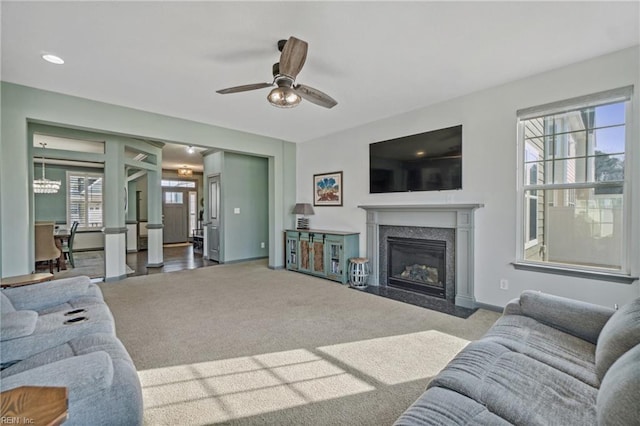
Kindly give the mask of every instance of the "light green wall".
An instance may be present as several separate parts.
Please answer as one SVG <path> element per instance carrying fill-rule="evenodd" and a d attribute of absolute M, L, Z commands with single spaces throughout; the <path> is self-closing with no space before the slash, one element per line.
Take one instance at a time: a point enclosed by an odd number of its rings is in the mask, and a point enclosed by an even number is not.
<path fill-rule="evenodd" d="M 67 189 L 66 172 L 69 171 L 95 173 L 103 173 L 103 169 L 93 168 L 86 168 L 52 165 L 45 165 L 46 178 L 50 180 L 57 180 L 61 181 L 61 186 L 59 192 L 55 194 L 34 194 L 34 221 L 54 221 L 58 223 L 66 223 L 66 199 Z M 42 169 L 41 163 L 34 165 L 34 176 L 41 177 Z"/>
<path fill-rule="evenodd" d="M 268 162 L 266 158 L 229 153 L 225 153 L 224 158 L 223 188 L 224 194 L 223 204 L 224 214 L 224 245 L 224 262 L 268 256 L 268 225 Z M 261 242 L 265 242 L 265 249 L 260 246 Z M 234 209 L 239 209 L 239 214 L 234 213 Z"/>
<path fill-rule="evenodd" d="M 219 253 L 221 262 L 228 262 L 269 256 L 269 208 L 270 204 L 269 189 L 269 158 L 246 155 L 229 152 L 213 152 L 204 156 L 204 176 L 220 175 L 220 201 L 222 208 L 222 213 L 220 217 L 220 236 L 221 244 Z M 205 224 L 209 215 L 209 193 L 205 190 Z M 262 242 L 266 243 L 264 248 L 260 247 Z M 234 213 L 237 207 L 241 213 Z"/>
<path fill-rule="evenodd" d="M 1 93 L 1 131 L 2 157 L 0 161 L 0 219 L 2 276 L 25 274 L 32 270 L 34 209 L 33 204 L 31 156 L 28 141 L 28 123 L 33 122 L 94 131 L 105 133 L 215 148 L 242 153 L 252 154 L 269 158 L 269 192 L 271 196 L 269 207 L 269 266 L 282 267 L 283 240 L 274 236 L 282 234 L 285 222 L 289 223 L 291 219 L 288 209 L 295 199 L 295 182 L 284 182 L 284 176 L 295 176 L 295 144 L 289 142 L 191 121 L 18 85 L 2 82 Z M 114 189 L 118 191 L 124 191 L 123 187 Z"/>

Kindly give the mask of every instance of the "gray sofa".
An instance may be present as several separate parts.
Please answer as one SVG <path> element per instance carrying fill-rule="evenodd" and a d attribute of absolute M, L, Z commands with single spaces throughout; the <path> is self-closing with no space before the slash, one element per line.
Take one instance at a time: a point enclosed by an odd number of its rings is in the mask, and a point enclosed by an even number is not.
<path fill-rule="evenodd" d="M 100 288 L 86 277 L 75 277 L 22 287 L 3 289 L 0 295 L 0 362 L 2 366 L 0 373 L 0 390 L 4 391 L 22 386 L 59 386 L 68 388 L 68 419 L 65 425 L 142 425 L 142 398 L 140 384 L 135 367 L 128 353 L 116 336 L 113 316 L 104 301 Z"/>
<path fill-rule="evenodd" d="M 640 425 L 640 297 L 617 310 L 532 291 L 524 291 L 520 297 L 507 305 L 502 316 L 482 338 L 469 344 L 429 383 L 426 391 L 396 421 L 395 425 L 508 425 Z"/>

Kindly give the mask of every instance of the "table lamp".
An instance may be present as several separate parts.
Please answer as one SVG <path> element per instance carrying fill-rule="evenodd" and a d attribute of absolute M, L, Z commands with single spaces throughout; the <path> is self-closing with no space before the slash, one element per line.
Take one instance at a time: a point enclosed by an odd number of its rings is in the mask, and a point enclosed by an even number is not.
<path fill-rule="evenodd" d="M 313 215 L 314 213 L 313 207 L 308 203 L 297 203 L 294 207 L 292 213 L 298 215 L 304 216 L 297 219 L 297 229 L 309 229 L 309 219 L 305 216 L 309 215 Z"/>

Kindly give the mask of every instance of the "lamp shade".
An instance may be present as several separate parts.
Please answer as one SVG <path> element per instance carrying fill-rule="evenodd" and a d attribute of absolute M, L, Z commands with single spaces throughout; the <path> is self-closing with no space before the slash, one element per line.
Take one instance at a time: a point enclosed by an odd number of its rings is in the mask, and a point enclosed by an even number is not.
<path fill-rule="evenodd" d="M 293 214 L 308 215 L 314 215 L 314 211 L 312 206 L 308 203 L 297 203 L 294 207 L 292 212 Z"/>

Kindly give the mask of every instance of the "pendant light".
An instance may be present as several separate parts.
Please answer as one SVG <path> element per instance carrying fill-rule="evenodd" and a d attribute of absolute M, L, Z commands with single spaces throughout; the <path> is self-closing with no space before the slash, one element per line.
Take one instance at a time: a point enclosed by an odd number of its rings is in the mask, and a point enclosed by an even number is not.
<path fill-rule="evenodd" d="M 45 176 L 45 161 L 44 154 L 43 152 L 42 163 L 42 179 L 35 179 L 33 183 L 34 193 L 45 194 L 53 194 L 58 193 L 61 186 L 61 181 L 48 180 Z M 40 144 L 44 150 L 46 147 L 46 143 L 42 142 Z"/>

